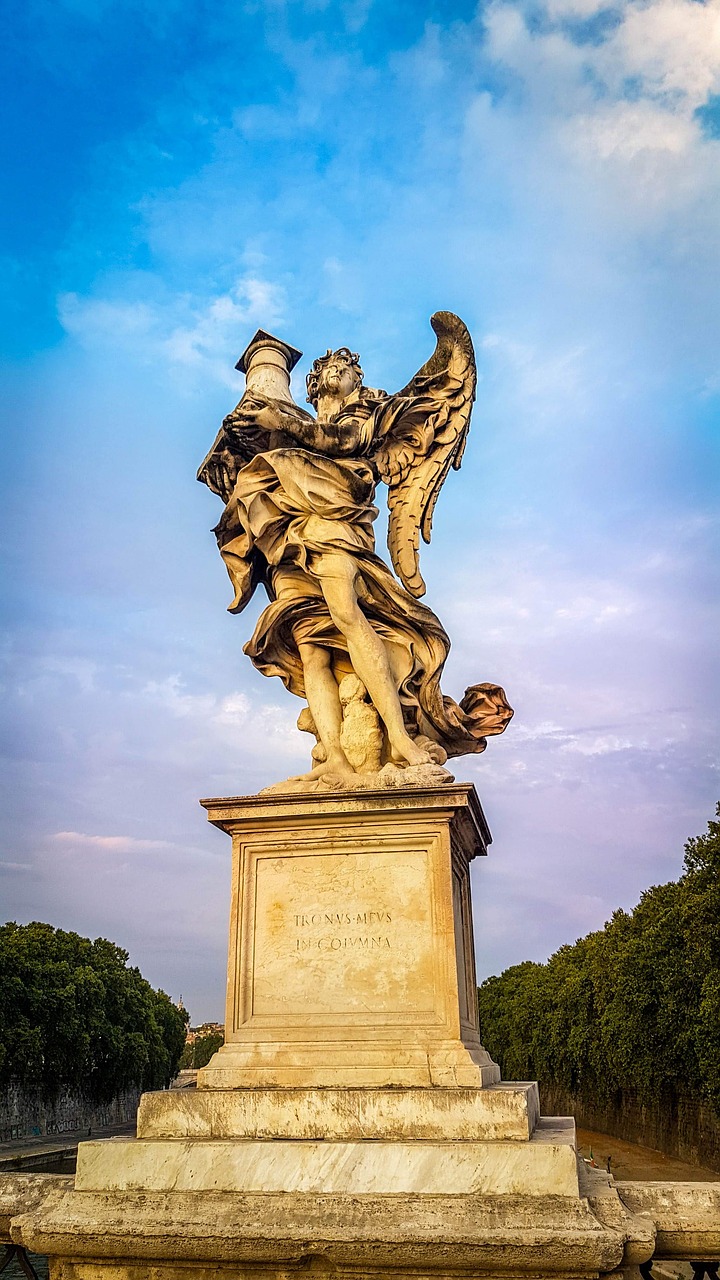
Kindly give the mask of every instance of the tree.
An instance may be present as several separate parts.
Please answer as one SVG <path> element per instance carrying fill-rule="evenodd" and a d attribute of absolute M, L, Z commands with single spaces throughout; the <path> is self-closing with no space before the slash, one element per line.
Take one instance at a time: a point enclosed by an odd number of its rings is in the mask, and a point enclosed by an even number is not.
<path fill-rule="evenodd" d="M 128 952 L 103 938 L 92 940 L 37 922 L 23 926 L 10 922 L 0 927 L 0 1083 L 16 1081 L 52 1100 L 64 1088 L 70 1088 L 95 1101 L 106 1101 L 130 1086 L 151 1089 L 167 1085 L 175 1074 L 184 1042 L 187 1013 L 177 1008 L 163 991 L 155 991 L 135 967 L 128 967 Z"/>
<path fill-rule="evenodd" d="M 617 910 L 603 929 L 557 951 L 545 965 L 526 963 L 512 967 L 482 984 L 478 997 L 483 1042 L 509 1078 L 537 1078 L 544 1083 L 558 1085 L 581 1099 L 610 1100 L 629 1090 L 641 1104 L 653 1105 L 664 1099 L 673 1104 L 680 1096 L 710 1103 L 720 1115 L 720 821 L 710 821 L 706 834 L 687 840 L 683 873 L 679 881 L 649 888 L 631 913 Z"/>
<path fill-rule="evenodd" d="M 224 1043 L 224 1034 L 220 1031 L 212 1031 L 202 1035 L 198 1035 L 194 1041 L 186 1045 L 180 1060 L 180 1069 L 199 1069 L 207 1065 L 213 1055 Z"/>

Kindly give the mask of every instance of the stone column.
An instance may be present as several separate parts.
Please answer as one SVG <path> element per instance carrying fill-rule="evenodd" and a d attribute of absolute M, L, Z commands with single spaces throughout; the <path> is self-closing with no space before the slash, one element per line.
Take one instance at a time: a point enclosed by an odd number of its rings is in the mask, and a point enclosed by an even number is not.
<path fill-rule="evenodd" d="M 294 403 L 290 391 L 290 374 L 302 355 L 300 351 L 285 343 L 263 330 L 259 329 L 239 359 L 235 367 L 246 376 L 246 392 L 254 392 L 270 398 Z"/>

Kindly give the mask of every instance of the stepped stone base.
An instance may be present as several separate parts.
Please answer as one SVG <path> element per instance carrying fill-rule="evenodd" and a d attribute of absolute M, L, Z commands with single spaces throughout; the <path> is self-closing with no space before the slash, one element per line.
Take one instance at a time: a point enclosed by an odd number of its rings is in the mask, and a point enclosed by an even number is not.
<path fill-rule="evenodd" d="M 326 1141 L 153 1139 L 84 1142 L 79 1147 L 75 1188 L 77 1192 L 174 1191 L 353 1194 L 465 1194 L 578 1196 L 578 1185 L 573 1120 L 543 1121 L 529 1142 Z"/>
<path fill-rule="evenodd" d="M 611 1210 L 600 1216 L 586 1197 L 557 1195 L 405 1194 L 174 1192 L 128 1191 L 121 1193 L 90 1191 L 50 1196 L 39 1212 L 14 1219 L 13 1237 L 35 1251 L 51 1256 L 51 1280 L 289 1280 L 293 1277 L 336 1277 L 340 1280 L 518 1280 L 591 1280 L 652 1256 L 653 1225 L 631 1217 L 616 1196 Z"/>
<path fill-rule="evenodd" d="M 573 1120 L 540 1120 L 536 1084 L 499 1084 L 499 1071 L 481 1045 L 477 1017 L 469 867 L 491 838 L 473 787 L 448 783 L 442 786 L 316 795 L 274 795 L 205 801 L 211 821 L 233 837 L 233 876 L 225 1046 L 198 1075 L 198 1091 L 148 1095 L 141 1101 L 137 1140 L 81 1143 L 74 1190 L 59 1192 L 12 1224 L 14 1239 L 51 1257 L 51 1280 L 328 1280 L 590 1280 L 651 1255 L 649 1228 L 631 1217 L 616 1197 L 598 1197 L 598 1211 L 579 1187 Z"/>
<path fill-rule="evenodd" d="M 468 1048 L 459 1041 L 447 1040 L 423 1045 L 386 1040 L 377 1045 L 346 1040 L 340 1044 L 335 1041 L 317 1041 L 311 1045 L 291 1041 L 257 1042 L 245 1045 L 235 1043 L 223 1046 L 199 1074 L 199 1089 L 230 1090 L 252 1088 L 299 1088 L 311 1081 L 320 1088 L 337 1086 L 341 1081 L 347 1087 L 456 1087 L 479 1088 L 499 1083 L 500 1070 L 482 1047 Z"/>
<path fill-rule="evenodd" d="M 501 1083 L 488 1088 L 314 1089 L 256 1089 L 196 1092 L 179 1090 L 144 1094 L 139 1107 L 137 1136 L 142 1139 L 181 1138 L 214 1139 L 295 1139 L 357 1142 L 361 1140 L 481 1141 L 504 1140 L 528 1141 L 540 1117 L 537 1083 Z"/>

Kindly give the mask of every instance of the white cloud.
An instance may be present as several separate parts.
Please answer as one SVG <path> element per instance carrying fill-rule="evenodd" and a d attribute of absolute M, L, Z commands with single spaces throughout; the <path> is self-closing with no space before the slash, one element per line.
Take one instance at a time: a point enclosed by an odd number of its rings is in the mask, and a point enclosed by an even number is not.
<path fill-rule="evenodd" d="M 589 19 L 601 13 L 612 11 L 615 7 L 615 3 L 607 0 L 546 0 L 545 10 L 551 19 Z"/>
<path fill-rule="evenodd" d="M 172 716 L 194 721 L 196 726 L 209 736 L 221 737 L 226 747 L 247 748 L 250 740 L 272 746 L 274 753 L 280 750 L 282 754 L 295 755 L 304 748 L 306 736 L 297 730 L 295 723 L 301 703 L 288 697 L 282 706 L 254 703 L 244 692 L 238 691 L 220 695 L 216 690 L 196 694 L 187 692 L 180 676 L 172 675 L 161 681 L 147 682 L 140 694 Z"/>
<path fill-rule="evenodd" d="M 468 114 L 467 128 L 476 145 L 491 146 L 493 133 L 521 185 L 524 174 L 533 198 L 545 201 L 558 188 L 577 210 L 594 203 L 598 213 L 610 214 L 631 233 L 647 225 L 658 212 L 677 210 L 720 195 L 720 145 L 704 135 L 693 113 L 720 89 L 720 0 L 697 4 L 694 0 L 629 0 L 611 9 L 616 21 L 594 40 L 579 40 L 567 18 L 587 18 L 611 7 L 578 0 L 549 0 L 544 7 L 545 24 L 529 23 L 521 6 L 503 1 L 490 6 L 486 16 L 487 48 L 491 60 L 514 73 L 511 90 L 488 106 L 486 92 L 479 95 Z"/>
<path fill-rule="evenodd" d="M 578 115 L 562 132 L 577 154 L 595 153 L 601 161 L 612 161 L 623 164 L 632 163 L 635 180 L 643 175 L 636 162 L 643 159 L 643 153 L 654 152 L 679 156 L 698 143 L 700 136 L 699 128 L 692 119 L 647 101 L 636 103 L 617 102 L 597 110 L 592 114 Z"/>
<path fill-rule="evenodd" d="M 570 88 L 577 101 L 594 95 L 599 102 L 609 94 L 622 98 L 660 97 L 678 109 L 693 110 L 720 87 L 720 3 L 716 0 L 698 4 L 695 0 L 625 0 L 611 5 L 600 0 L 547 0 L 532 12 L 535 21 L 530 26 L 522 5 L 500 0 L 489 7 L 485 19 L 489 51 L 494 58 L 515 70 L 532 93 L 539 90 L 543 115 L 557 108 Z M 593 40 L 579 39 L 568 19 L 590 19 L 604 13 L 613 19 Z M 547 19 L 538 24 L 537 16 Z"/>
<path fill-rule="evenodd" d="M 648 743 L 643 741 L 637 743 L 629 738 L 621 738 L 613 734 L 606 734 L 585 738 L 573 735 L 560 746 L 560 750 L 566 752 L 574 752 L 584 756 L 594 756 L 612 754 L 629 750 L 638 747 L 642 749 L 648 749 Z"/>
<path fill-rule="evenodd" d="M 587 347 L 577 343 L 561 349 L 543 349 L 537 345 L 531 345 L 505 333 L 489 333 L 482 338 L 480 344 L 486 355 L 486 364 L 490 376 L 509 375 L 507 391 L 530 413 L 524 428 L 526 434 L 543 428 L 548 412 L 554 417 L 559 399 L 566 408 L 572 405 L 576 413 L 584 413 L 590 405 L 592 389 Z"/>
<path fill-rule="evenodd" d="M 227 293 L 202 297 L 178 294 L 162 300 L 130 300 L 122 296 L 124 290 L 135 292 L 144 286 L 150 296 L 157 291 L 157 281 L 132 274 L 112 282 L 113 298 L 100 295 L 83 297 L 73 292 L 61 295 L 58 300 L 58 316 L 65 330 L 84 346 L 94 349 L 112 346 L 144 363 L 162 363 L 168 370 L 181 368 L 233 387 L 238 383 L 233 366 L 238 354 L 238 343 L 254 325 L 268 327 L 282 323 L 285 294 L 279 285 L 251 274 L 241 276 Z"/>
<path fill-rule="evenodd" d="M 126 852 L 165 849 L 173 847 L 170 842 L 160 840 L 142 839 L 124 835 L 114 836 L 93 835 L 72 831 L 60 831 L 52 834 L 51 839 L 61 844 L 72 846 L 73 849 L 82 847 L 95 849 L 103 851 L 119 851 Z"/>
<path fill-rule="evenodd" d="M 623 21 L 598 55 L 598 64 L 603 67 L 607 83 L 620 87 L 623 77 L 638 76 L 645 93 L 670 100 L 683 110 L 693 110 L 720 88 L 720 5 L 717 0 L 699 3 L 694 0 L 656 0 L 647 4 L 631 3 L 626 5 Z"/>
<path fill-rule="evenodd" d="M 98 671 L 98 664 L 94 661 L 77 657 L 70 658 L 52 655 L 43 658 L 40 664 L 41 671 L 57 675 L 69 677 L 75 681 L 82 693 L 92 693 L 96 687 L 96 679 Z"/>
<path fill-rule="evenodd" d="M 237 342 L 238 334 L 256 325 L 273 326 L 281 322 L 283 317 L 283 294 L 279 286 L 258 278 L 245 276 L 240 280 L 231 293 L 223 295 L 195 309 L 195 322 L 174 329 L 164 341 L 164 349 L 173 362 L 192 367 L 225 367 L 217 359 L 218 352 L 228 347 L 229 342 Z"/>

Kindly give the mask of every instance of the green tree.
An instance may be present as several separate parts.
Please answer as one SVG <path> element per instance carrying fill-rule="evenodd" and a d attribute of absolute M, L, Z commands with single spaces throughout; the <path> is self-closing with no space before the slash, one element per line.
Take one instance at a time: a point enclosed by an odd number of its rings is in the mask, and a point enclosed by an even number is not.
<path fill-rule="evenodd" d="M 106 1101 L 127 1087 L 156 1088 L 169 1084 L 176 1071 L 184 1041 L 187 1013 L 177 1008 L 163 991 L 155 991 L 135 967 L 128 967 L 128 952 L 103 938 L 92 940 L 37 922 L 23 926 L 10 922 L 0 927 L 0 1083 L 15 1081 L 52 1099 L 62 1088 L 71 1088 L 96 1101 Z"/>
<path fill-rule="evenodd" d="M 649 888 L 632 912 L 617 911 L 603 929 L 558 950 L 545 965 L 524 963 L 484 982 L 478 993 L 482 1037 L 486 1047 L 499 1060 L 506 1078 L 538 1078 L 542 1083 L 559 1085 L 579 1098 L 612 1100 L 628 1090 L 641 1102 L 652 1106 L 665 1099 L 671 1106 L 680 1095 L 710 1102 L 720 1114 L 720 821 L 710 821 L 707 833 L 686 842 L 684 871 L 679 881 Z"/>
<path fill-rule="evenodd" d="M 213 1055 L 224 1043 L 224 1033 L 217 1031 L 213 1031 L 202 1035 L 198 1035 L 194 1041 L 186 1045 L 180 1060 L 180 1069 L 199 1069 L 207 1065 Z"/>

